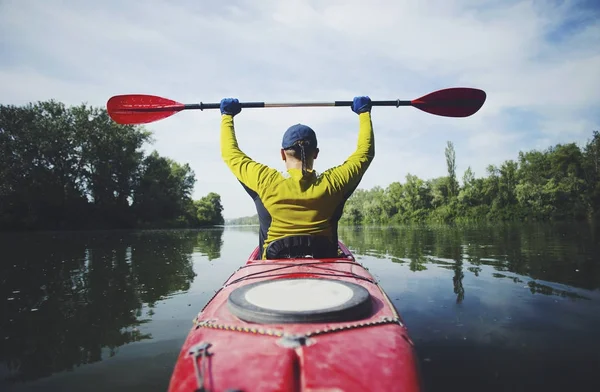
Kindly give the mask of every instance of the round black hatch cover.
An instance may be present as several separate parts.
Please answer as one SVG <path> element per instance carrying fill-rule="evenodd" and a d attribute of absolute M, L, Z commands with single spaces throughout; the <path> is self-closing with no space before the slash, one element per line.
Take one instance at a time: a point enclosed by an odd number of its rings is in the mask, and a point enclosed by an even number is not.
<path fill-rule="evenodd" d="M 337 280 L 317 278 L 290 278 L 256 282 L 236 289 L 229 295 L 228 302 L 229 310 L 236 316 L 244 321 L 258 323 L 318 323 L 348 321 L 365 318 L 371 314 L 371 301 L 369 291 L 361 286 L 353 283 Z"/>

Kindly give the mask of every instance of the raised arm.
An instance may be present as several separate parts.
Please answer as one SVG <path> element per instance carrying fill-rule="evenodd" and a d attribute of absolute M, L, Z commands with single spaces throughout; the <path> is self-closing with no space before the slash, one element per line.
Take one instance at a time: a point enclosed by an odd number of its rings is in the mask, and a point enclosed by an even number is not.
<path fill-rule="evenodd" d="M 277 172 L 276 170 L 254 161 L 239 149 L 235 134 L 233 117 L 241 111 L 241 106 L 237 99 L 228 98 L 221 101 L 221 125 L 220 129 L 221 135 L 221 155 L 223 160 L 227 165 L 238 180 L 251 189 L 260 194 L 261 186 L 269 181 Z"/>
<path fill-rule="evenodd" d="M 357 149 L 347 159 L 344 163 L 327 171 L 331 182 L 335 189 L 339 191 L 354 189 L 358 184 L 374 158 L 375 154 L 374 135 L 370 112 L 371 108 L 371 101 L 369 97 L 355 97 L 353 103 L 352 110 L 359 115 L 359 127 Z"/>

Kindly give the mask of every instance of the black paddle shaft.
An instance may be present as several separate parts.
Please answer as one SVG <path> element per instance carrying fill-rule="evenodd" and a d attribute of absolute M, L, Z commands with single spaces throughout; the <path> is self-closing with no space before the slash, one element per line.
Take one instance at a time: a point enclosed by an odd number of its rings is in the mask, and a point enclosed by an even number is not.
<path fill-rule="evenodd" d="M 241 102 L 241 108 L 258 108 L 281 107 L 315 107 L 352 106 L 353 101 L 335 101 L 333 102 L 317 102 L 295 103 L 276 103 L 254 102 Z M 371 101 L 372 106 L 393 106 L 397 107 L 402 106 L 410 106 L 413 102 L 406 100 L 384 100 L 380 101 Z M 185 104 L 183 109 L 198 109 L 202 110 L 207 109 L 220 109 L 220 103 L 201 103 L 195 104 Z"/>

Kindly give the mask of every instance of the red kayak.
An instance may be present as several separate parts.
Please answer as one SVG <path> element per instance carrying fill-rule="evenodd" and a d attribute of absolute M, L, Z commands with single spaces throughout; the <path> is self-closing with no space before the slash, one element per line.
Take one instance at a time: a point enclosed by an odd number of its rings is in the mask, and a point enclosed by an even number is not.
<path fill-rule="evenodd" d="M 420 391 L 421 387 L 416 353 L 406 327 L 394 306 L 370 273 L 357 262 L 349 250 L 339 242 L 340 257 L 317 259 L 303 258 L 267 260 L 258 260 L 259 251 L 258 246 L 244 265 L 231 276 L 193 321 L 194 325 L 185 341 L 175 366 L 169 385 L 169 392 L 214 391 L 288 391 L 362 391 Z"/>

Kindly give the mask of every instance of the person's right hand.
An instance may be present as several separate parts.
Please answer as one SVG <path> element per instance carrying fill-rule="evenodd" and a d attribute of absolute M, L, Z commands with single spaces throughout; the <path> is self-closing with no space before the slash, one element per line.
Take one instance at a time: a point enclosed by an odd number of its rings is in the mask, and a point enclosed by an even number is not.
<path fill-rule="evenodd" d="M 366 112 L 370 112 L 372 107 L 371 103 L 371 99 L 367 96 L 358 96 L 353 99 L 352 109 L 355 113 L 360 114 Z"/>
<path fill-rule="evenodd" d="M 220 110 L 222 115 L 225 114 L 233 116 L 241 112 L 242 108 L 240 103 L 238 99 L 230 98 L 225 98 L 221 100 L 220 105 Z"/>

